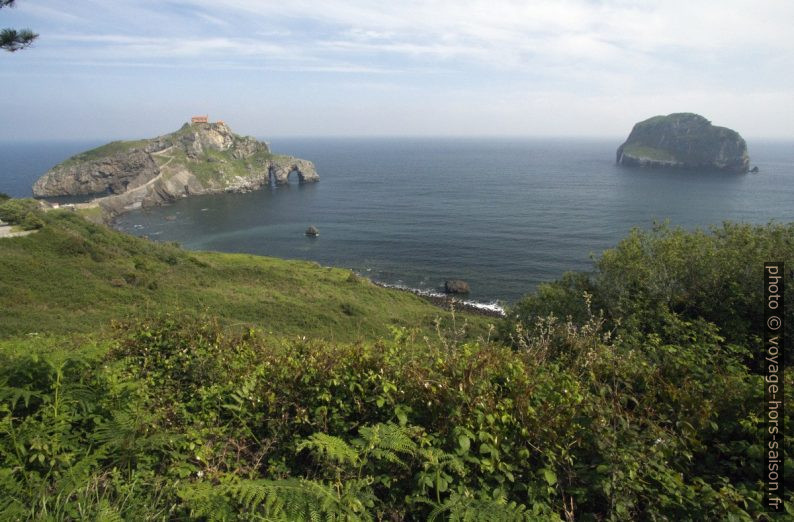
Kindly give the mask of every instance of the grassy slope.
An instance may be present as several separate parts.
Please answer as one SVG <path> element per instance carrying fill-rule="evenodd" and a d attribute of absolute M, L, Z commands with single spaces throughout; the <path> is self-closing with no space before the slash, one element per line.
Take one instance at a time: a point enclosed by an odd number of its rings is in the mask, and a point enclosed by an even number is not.
<path fill-rule="evenodd" d="M 208 312 L 230 325 L 254 326 L 277 335 L 304 335 L 336 340 L 352 340 L 390 335 L 390 325 L 416 327 L 429 331 L 437 317 L 449 314 L 408 293 L 379 288 L 343 269 L 322 267 L 314 263 L 284 260 L 247 255 L 184 251 L 176 245 L 158 243 L 122 234 L 104 227 L 90 224 L 76 214 L 66 211 L 53 211 L 45 215 L 46 226 L 37 233 L 26 237 L 0 240 L 0 297 L 3 303 L 3 313 L 0 317 L 0 337 L 46 332 L 50 333 L 95 332 L 108 327 L 111 320 L 167 311 L 193 316 Z M 477 332 L 484 331 L 486 320 L 473 316 L 467 318 Z"/>
<path fill-rule="evenodd" d="M 142 149 L 149 141 L 145 139 L 140 140 L 118 141 L 114 141 L 76 155 L 71 157 L 59 164 L 62 168 L 84 161 L 90 161 L 108 157 L 121 152 L 126 152 L 135 148 Z"/>
<path fill-rule="evenodd" d="M 667 151 L 652 147 L 631 143 L 633 144 L 626 145 L 623 150 L 624 154 L 628 154 L 638 158 L 645 158 L 662 161 L 675 161 L 676 159 L 674 155 Z"/>
<path fill-rule="evenodd" d="M 184 169 L 194 174 L 201 184 L 205 187 L 223 187 L 227 186 L 238 177 L 245 178 L 251 176 L 253 170 L 263 170 L 266 162 L 270 160 L 280 160 L 287 157 L 261 151 L 246 159 L 235 158 L 230 151 L 221 151 L 210 149 L 206 149 L 203 155 L 197 159 L 189 158 L 184 151 L 175 147 L 154 157 L 160 167 L 168 166 L 164 171 L 164 177 L 167 179 L 179 170 Z"/>
<path fill-rule="evenodd" d="M 205 187 L 216 186 L 228 186 L 236 177 L 245 178 L 250 177 L 253 167 L 263 168 L 264 162 L 274 156 L 268 153 L 259 153 L 248 159 L 235 159 L 229 151 L 205 150 L 205 158 L 194 160 L 185 157 L 178 159 L 178 162 L 194 174 Z"/>
<path fill-rule="evenodd" d="M 260 152 L 245 160 L 233 157 L 231 153 L 226 151 L 206 150 L 200 159 L 188 158 L 183 150 L 176 148 L 154 156 L 159 166 L 169 165 L 172 173 L 181 167 L 193 173 L 205 187 L 218 186 L 228 186 L 235 177 L 249 177 L 252 168 L 262 168 L 265 162 L 272 159 L 287 158 L 284 156 L 274 155 L 268 152 Z M 83 162 L 96 160 L 110 157 L 118 153 L 127 152 L 134 149 L 143 149 L 151 140 L 144 139 L 140 140 L 114 141 L 73 156 L 62 162 L 57 166 L 68 167 Z M 185 125 L 177 131 L 168 135 L 173 142 L 177 142 L 182 137 L 194 131 L 193 126 Z M 165 176 L 169 178 L 169 171 L 165 171 Z"/>

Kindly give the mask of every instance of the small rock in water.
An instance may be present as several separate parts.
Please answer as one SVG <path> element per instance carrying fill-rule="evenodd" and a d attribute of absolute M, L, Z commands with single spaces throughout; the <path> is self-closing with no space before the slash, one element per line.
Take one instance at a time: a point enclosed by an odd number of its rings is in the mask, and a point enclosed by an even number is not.
<path fill-rule="evenodd" d="M 758 166 L 754 166 L 750 171 L 752 173 L 758 173 L 759 171 L 759 170 Z"/>
<path fill-rule="evenodd" d="M 470 289 L 469 285 L 466 281 L 460 280 L 447 280 L 444 285 L 444 289 L 445 293 L 454 294 L 458 294 L 469 293 Z"/>
<path fill-rule="evenodd" d="M 305 235 L 312 237 L 315 237 L 319 235 L 319 231 L 316 227 L 312 226 L 310 226 L 305 230 Z"/>

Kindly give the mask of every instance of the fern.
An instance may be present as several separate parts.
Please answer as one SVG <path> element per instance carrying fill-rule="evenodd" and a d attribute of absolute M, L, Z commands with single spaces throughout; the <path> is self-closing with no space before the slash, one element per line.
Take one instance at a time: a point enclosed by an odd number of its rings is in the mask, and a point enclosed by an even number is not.
<path fill-rule="evenodd" d="M 111 506 L 107 501 L 103 500 L 104 501 L 100 502 L 99 509 L 96 518 L 96 522 L 123 522 L 123 519 L 121 515 L 118 510 Z"/>
<path fill-rule="evenodd" d="M 323 433 L 316 433 L 297 446 L 297 452 L 307 449 L 324 461 L 334 464 L 332 481 L 329 485 L 321 482 L 304 480 L 300 482 L 299 495 L 292 498 L 292 506 L 300 509 L 287 511 L 291 517 L 301 516 L 300 520 L 315 520 L 322 515 L 337 520 L 370 520 L 373 509 L 379 501 L 373 490 L 373 484 L 388 478 L 396 465 L 407 469 L 406 459 L 417 455 L 419 450 L 412 437 L 416 436 L 416 429 L 393 424 L 378 424 L 359 428 L 357 437 L 349 443 L 340 438 Z M 379 462 L 385 462 L 388 466 L 386 476 L 376 473 L 374 465 Z M 307 501 L 307 494 L 315 496 L 311 502 Z"/>
<path fill-rule="evenodd" d="M 449 470 L 461 476 L 466 475 L 466 468 L 461 458 L 453 454 L 447 453 L 440 449 L 432 446 L 427 448 L 422 448 L 419 452 L 420 456 L 424 459 L 425 467 L 429 469 Z"/>
<path fill-rule="evenodd" d="M 0 519 L 5 520 L 15 520 L 24 518 L 27 512 L 24 499 L 25 499 L 26 488 L 16 478 L 11 469 L 3 468 L 0 471 Z"/>
<path fill-rule="evenodd" d="M 341 464 L 349 464 L 353 466 L 358 466 L 361 461 L 359 451 L 340 438 L 328 435 L 324 433 L 315 433 L 306 440 L 297 446 L 297 451 L 308 449 L 318 456 L 331 462 L 335 462 Z"/>
<path fill-rule="evenodd" d="M 316 520 L 320 520 L 330 515 L 335 520 L 341 513 L 337 499 L 337 494 L 333 489 L 318 483 L 295 479 L 287 479 L 279 481 L 244 481 L 227 487 L 226 492 L 250 512 L 257 512 L 268 518 L 276 520 L 290 520 L 298 522 Z"/>
<path fill-rule="evenodd" d="M 183 485 L 177 492 L 179 496 L 190 511 L 190 519 L 204 518 L 210 521 L 221 520 L 229 520 L 234 518 L 234 513 L 229 499 L 224 495 L 224 491 L 205 481 Z"/>
<path fill-rule="evenodd" d="M 0 402 L 4 402 L 9 404 L 11 411 L 15 410 L 20 399 L 22 400 L 25 408 L 28 408 L 30 403 L 31 398 L 42 399 L 43 394 L 32 390 L 28 388 L 22 388 L 6 385 L 8 384 L 4 382 L 0 384 Z"/>
<path fill-rule="evenodd" d="M 106 457 L 106 451 L 99 449 L 85 456 L 67 469 L 56 483 L 54 489 L 59 497 L 67 499 L 90 486 L 94 483 L 93 471 L 99 468 L 99 461 Z"/>
<path fill-rule="evenodd" d="M 141 455 L 162 449 L 168 442 L 171 437 L 168 432 L 160 430 L 156 431 L 152 429 L 156 425 L 156 418 L 146 410 L 144 406 L 139 404 L 131 404 L 113 412 L 112 418 L 103 421 L 94 429 L 93 438 L 109 455 L 113 455 L 115 462 L 128 467 Z"/>
<path fill-rule="evenodd" d="M 399 454 L 407 456 L 414 456 L 417 452 L 417 444 L 412 440 L 413 430 L 407 427 L 403 427 L 393 424 L 379 424 L 372 426 L 364 426 L 359 429 L 361 451 L 367 456 L 371 456 L 376 459 L 384 460 L 395 465 L 406 466 Z"/>
<path fill-rule="evenodd" d="M 325 460 L 343 465 L 360 466 L 372 459 L 384 460 L 392 464 L 404 466 L 403 458 L 399 455 L 412 456 L 417 455 L 418 447 L 411 437 L 415 433 L 411 428 L 403 427 L 393 424 L 378 424 L 359 428 L 359 438 L 355 439 L 349 444 L 341 438 L 322 433 L 315 433 L 306 440 L 298 445 L 297 451 L 308 449 Z"/>
<path fill-rule="evenodd" d="M 179 495 L 189 508 L 191 518 L 205 517 L 210 520 L 224 520 L 235 518 L 235 514 L 246 513 L 252 518 L 259 520 L 301 522 L 332 521 L 367 522 L 373 518 L 367 513 L 375 498 L 368 491 L 368 481 L 351 481 L 341 488 L 319 482 L 300 479 L 268 480 L 240 480 L 232 477 L 233 482 L 215 488 L 204 481 L 184 486 L 179 490 Z"/>
<path fill-rule="evenodd" d="M 429 522 L 435 521 L 442 515 L 446 514 L 445 520 L 457 522 L 511 522 L 549 520 L 559 520 L 559 518 L 540 518 L 535 514 L 528 512 L 526 506 L 512 502 L 508 502 L 503 498 L 494 499 L 486 498 L 477 498 L 470 496 L 453 493 L 444 503 L 437 505 L 428 518 Z"/>

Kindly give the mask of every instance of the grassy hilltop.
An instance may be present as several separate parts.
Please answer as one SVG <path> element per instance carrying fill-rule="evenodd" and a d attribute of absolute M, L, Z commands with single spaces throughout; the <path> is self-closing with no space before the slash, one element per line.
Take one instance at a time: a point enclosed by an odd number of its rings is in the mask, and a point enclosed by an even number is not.
<path fill-rule="evenodd" d="M 116 232 L 106 227 L 92 224 L 71 211 L 52 211 L 29 217 L 44 228 L 35 234 L 3 242 L 0 252 L 0 292 L 6 305 L 0 327 L 0 336 L 41 333 L 95 332 L 107 327 L 112 319 L 174 311 L 187 318 L 209 313 L 225 324 L 259 328 L 280 335 L 308 335 L 333 340 L 370 339 L 388 335 L 392 326 L 417 326 L 431 330 L 436 318 L 447 314 L 410 293 L 379 288 L 348 270 L 324 267 L 312 262 L 289 261 L 250 255 L 186 251 L 173 244 L 158 243 Z M 471 316 L 471 323 L 482 330 L 485 320 Z"/>
<path fill-rule="evenodd" d="M 503 521 L 764 520 L 761 468 L 765 449 L 761 344 L 762 262 L 775 259 L 794 264 L 794 225 L 728 225 L 691 233 L 662 226 L 650 231 L 636 231 L 602 256 L 590 274 L 567 274 L 518 302 L 492 333 L 485 318 L 449 314 L 410 294 L 379 288 L 345 270 L 254 256 L 195 252 L 124 235 L 65 211 L 40 212 L 31 204 L 15 200 L 0 203 L 0 219 L 39 231 L 0 243 L 0 520 L 462 520 Z M 792 439 L 788 428 L 779 439 L 789 477 L 792 469 Z M 785 371 L 785 398 L 793 404 L 794 372 Z M 794 323 L 794 306 L 784 315 L 788 335 Z M 784 509 L 794 517 L 790 481 Z M 792 289 L 792 271 L 787 268 L 786 283 Z M 790 407 L 783 421 L 791 427 Z"/>

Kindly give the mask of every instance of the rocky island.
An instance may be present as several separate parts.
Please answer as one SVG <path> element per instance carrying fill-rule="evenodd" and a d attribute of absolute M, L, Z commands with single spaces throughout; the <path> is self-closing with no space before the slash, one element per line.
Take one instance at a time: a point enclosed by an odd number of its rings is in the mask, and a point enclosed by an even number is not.
<path fill-rule="evenodd" d="M 223 192 L 244 192 L 258 189 L 270 183 L 281 184 L 287 183 L 289 175 L 295 171 L 301 183 L 320 181 L 312 162 L 288 156 L 272 154 L 267 144 L 253 138 L 236 135 L 223 121 L 209 122 L 206 117 L 194 117 L 190 123 L 185 123 L 178 131 L 155 138 L 132 141 L 115 141 L 72 157 L 54 167 L 34 183 L 33 192 L 36 197 L 91 195 L 103 195 L 82 206 L 98 207 L 103 220 L 107 220 L 126 211 L 170 202 L 182 197 Z"/>
<path fill-rule="evenodd" d="M 735 131 L 731 129 L 712 125 L 710 121 L 702 116 L 691 113 L 676 113 L 665 116 L 656 116 L 636 124 L 625 142 L 617 149 L 616 160 L 619 165 L 639 167 L 714 170 L 727 172 L 744 173 L 749 170 L 749 158 L 745 140 Z"/>

